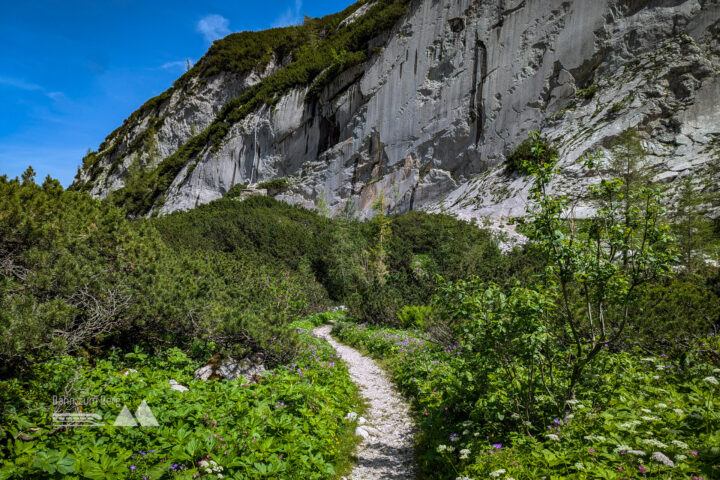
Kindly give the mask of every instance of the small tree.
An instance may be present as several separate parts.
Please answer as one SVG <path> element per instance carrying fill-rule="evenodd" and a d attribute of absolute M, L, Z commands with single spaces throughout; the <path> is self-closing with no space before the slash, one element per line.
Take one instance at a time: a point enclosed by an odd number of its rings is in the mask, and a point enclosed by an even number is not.
<path fill-rule="evenodd" d="M 501 417 L 507 426 L 521 427 L 528 433 L 546 424 L 546 420 L 564 412 L 568 403 L 572 401 L 588 367 L 604 349 L 618 347 L 624 333 L 640 312 L 636 305 L 644 287 L 669 273 L 675 252 L 668 226 L 660 221 L 662 212 L 658 190 L 646 187 L 627 190 L 622 179 L 605 180 L 588 191 L 596 204 L 596 215 L 585 222 L 573 218 L 567 197 L 550 194 L 548 187 L 554 173 L 556 158 L 527 163 L 535 181 L 531 193 L 532 205 L 521 223 L 532 248 L 544 261 L 544 267 L 533 285 L 504 288 L 477 280 L 444 284 L 434 301 L 435 325 L 452 331 L 452 339 L 458 343 L 467 367 L 467 381 L 473 383 L 472 388 L 485 392 L 484 414 L 489 423 Z M 542 154 L 541 145 L 530 152 L 538 158 Z M 592 167 L 597 159 L 588 157 L 586 165 Z"/>
<path fill-rule="evenodd" d="M 22 184 L 26 186 L 28 186 L 34 184 L 35 182 L 36 173 L 32 166 L 28 166 L 28 167 L 25 172 L 21 175 Z"/>
<path fill-rule="evenodd" d="M 523 224 L 531 244 L 544 256 L 547 265 L 543 277 L 543 283 L 557 298 L 558 309 L 556 335 L 567 335 L 574 351 L 565 393 L 565 400 L 573 399 L 586 367 L 604 347 L 610 347 L 620 339 L 627 326 L 639 312 L 635 306 L 642 286 L 670 274 L 672 264 L 676 259 L 674 240 L 667 225 L 661 222 L 663 212 L 659 189 L 646 186 L 628 189 L 626 182 L 619 178 L 604 180 L 590 189 L 590 195 L 595 201 L 597 210 L 594 217 L 581 223 L 573 217 L 566 197 L 549 194 L 548 187 L 556 166 L 554 161 L 531 165 L 531 172 L 536 181 L 531 190 L 533 203 Z M 588 156 L 584 165 L 591 168 L 595 166 L 597 157 Z"/>
<path fill-rule="evenodd" d="M 692 274 L 701 270 L 705 263 L 703 256 L 712 243 L 713 229 L 711 220 L 703 214 L 703 205 L 709 200 L 702 192 L 698 192 L 690 179 L 686 178 L 682 180 L 677 193 L 676 203 L 673 209 L 672 222 L 673 233 L 677 236 L 681 262 L 686 272 Z"/>

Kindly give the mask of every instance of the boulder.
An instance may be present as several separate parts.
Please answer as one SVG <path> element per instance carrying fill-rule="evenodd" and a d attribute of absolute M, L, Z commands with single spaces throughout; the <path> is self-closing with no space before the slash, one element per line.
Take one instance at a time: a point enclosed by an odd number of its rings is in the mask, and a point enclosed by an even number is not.
<path fill-rule="evenodd" d="M 213 357 L 208 365 L 202 367 L 194 372 L 195 379 L 205 381 L 216 379 L 235 380 L 241 376 L 250 381 L 255 381 L 259 379 L 262 373 L 266 371 L 261 354 L 253 357 L 244 359 L 238 361 L 231 358 L 218 365 L 218 361 L 212 361 L 217 357 Z"/>
<path fill-rule="evenodd" d="M 183 392 L 189 391 L 189 388 L 185 386 L 179 384 L 176 380 L 172 379 L 169 382 L 171 389 L 172 390 L 176 391 Z"/>

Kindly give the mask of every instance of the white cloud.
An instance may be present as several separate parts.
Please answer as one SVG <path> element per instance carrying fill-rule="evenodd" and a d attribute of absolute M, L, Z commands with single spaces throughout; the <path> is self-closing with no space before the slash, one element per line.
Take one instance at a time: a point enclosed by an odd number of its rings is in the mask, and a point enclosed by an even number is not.
<path fill-rule="evenodd" d="M 290 7 L 272 23 L 273 28 L 300 24 L 302 21 L 301 8 L 302 10 L 302 0 L 295 0 L 295 5 Z"/>
<path fill-rule="evenodd" d="M 197 25 L 197 31 L 202 34 L 207 42 L 213 42 L 213 41 L 226 36 L 231 33 L 229 26 L 229 20 L 222 16 L 215 14 L 211 14 L 200 19 Z"/>
<path fill-rule="evenodd" d="M 59 100 L 65 97 L 62 92 L 52 91 L 48 91 L 41 86 L 18 78 L 0 76 L 0 85 L 2 85 L 27 91 L 32 91 L 39 92 L 53 100 Z"/>
<path fill-rule="evenodd" d="M 28 91 L 43 91 L 44 89 L 40 86 L 35 84 L 29 83 L 23 80 L 9 77 L 0 77 L 0 85 L 8 86 Z"/>

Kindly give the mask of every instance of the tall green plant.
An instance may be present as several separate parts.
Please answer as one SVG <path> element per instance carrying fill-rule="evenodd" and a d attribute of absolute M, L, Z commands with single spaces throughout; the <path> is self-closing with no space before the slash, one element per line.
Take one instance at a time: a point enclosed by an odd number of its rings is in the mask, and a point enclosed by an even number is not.
<path fill-rule="evenodd" d="M 596 214 L 586 222 L 579 222 L 573 218 L 568 200 L 565 196 L 551 194 L 548 187 L 555 171 L 555 159 L 530 166 L 535 182 L 530 192 L 533 203 L 523 224 L 524 230 L 530 241 L 547 261 L 542 280 L 545 287 L 556 296 L 558 305 L 558 322 L 556 334 L 566 336 L 574 352 L 565 397 L 566 401 L 573 399 L 586 367 L 604 347 L 610 347 L 620 339 L 628 325 L 639 313 L 635 305 L 643 287 L 650 283 L 670 274 L 671 266 L 676 259 L 674 240 L 667 225 L 662 222 L 663 209 L 658 188 L 646 186 L 626 189 L 626 183 L 620 178 L 605 180 L 590 188 L 590 196 L 595 202 Z M 590 168 L 594 167 L 597 157 L 588 156 L 584 165 Z"/>

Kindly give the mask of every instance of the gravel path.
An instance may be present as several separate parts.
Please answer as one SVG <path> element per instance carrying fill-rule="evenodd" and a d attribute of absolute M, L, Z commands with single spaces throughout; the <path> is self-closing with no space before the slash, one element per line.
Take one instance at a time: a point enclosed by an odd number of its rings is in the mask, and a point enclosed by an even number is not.
<path fill-rule="evenodd" d="M 362 355 L 357 351 L 334 340 L 330 334 L 332 327 L 328 325 L 315 329 L 313 333 L 329 342 L 348 366 L 351 379 L 360 387 L 360 392 L 369 404 L 366 421 L 359 417 L 356 433 L 364 438 L 357 454 L 357 461 L 348 480 L 379 480 L 383 479 L 410 480 L 414 478 L 413 453 L 413 436 L 415 431 L 408 405 L 394 387 L 383 371 L 373 360 Z"/>

